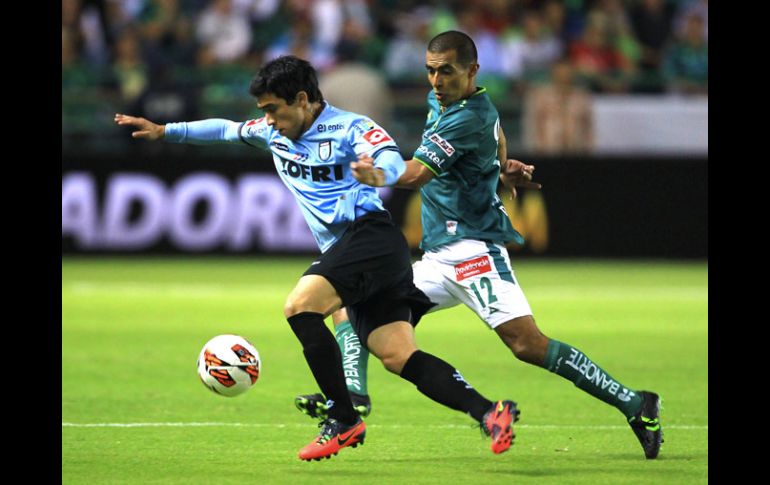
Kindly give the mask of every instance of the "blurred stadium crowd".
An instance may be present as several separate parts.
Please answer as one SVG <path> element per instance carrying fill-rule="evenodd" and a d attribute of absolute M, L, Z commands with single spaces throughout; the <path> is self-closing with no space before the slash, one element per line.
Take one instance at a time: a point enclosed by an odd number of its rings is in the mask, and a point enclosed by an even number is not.
<path fill-rule="evenodd" d="M 249 81 L 262 63 L 276 56 L 291 53 L 311 61 L 321 73 L 321 89 L 328 100 L 339 107 L 368 114 L 398 136 L 419 136 L 424 119 L 426 91 L 424 53 L 429 38 L 442 31 L 455 28 L 469 34 L 479 47 L 480 85 L 486 86 L 505 120 L 512 147 L 525 145 L 534 150 L 565 152 L 589 150 L 586 116 L 592 94 L 643 94 L 708 96 L 708 0 L 486 0 L 475 2 L 451 0 L 415 1 L 387 0 L 62 0 L 62 106 L 63 150 L 99 140 L 111 146 L 126 135 L 111 123 L 114 112 L 128 112 L 161 122 L 218 117 L 240 120 L 256 116 L 254 103 L 247 93 Z M 572 128 L 551 131 L 559 135 L 548 136 L 545 122 L 537 122 L 537 113 L 572 119 Z M 524 143 L 539 138 L 539 146 Z"/>

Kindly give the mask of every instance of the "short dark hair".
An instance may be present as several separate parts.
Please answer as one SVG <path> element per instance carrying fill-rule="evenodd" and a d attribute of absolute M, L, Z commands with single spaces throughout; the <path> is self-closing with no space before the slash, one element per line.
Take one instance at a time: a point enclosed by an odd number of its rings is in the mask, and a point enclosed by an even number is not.
<path fill-rule="evenodd" d="M 476 62 L 478 58 L 476 46 L 472 39 L 467 34 L 457 31 L 447 31 L 437 35 L 429 42 L 427 50 L 432 53 L 438 53 L 445 52 L 449 50 L 456 50 L 458 63 L 466 66 Z"/>
<path fill-rule="evenodd" d="M 267 93 L 273 94 L 277 97 L 283 99 L 289 104 L 293 104 L 299 91 L 306 91 L 309 102 L 323 101 L 323 97 L 319 89 L 316 71 L 308 61 L 290 55 L 275 58 L 264 65 L 250 83 L 249 92 L 252 96 L 257 97 Z"/>

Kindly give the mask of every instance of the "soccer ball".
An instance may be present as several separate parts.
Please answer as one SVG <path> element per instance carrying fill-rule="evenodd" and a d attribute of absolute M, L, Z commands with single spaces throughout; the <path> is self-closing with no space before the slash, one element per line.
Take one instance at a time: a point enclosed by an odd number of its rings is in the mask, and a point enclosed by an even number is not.
<path fill-rule="evenodd" d="M 241 336 L 229 334 L 215 336 L 204 345 L 198 357 L 197 364 L 198 374 L 203 384 L 212 391 L 223 396 L 232 397 L 242 394 L 253 386 L 259 378 L 261 366 L 260 354 L 251 343 Z"/>

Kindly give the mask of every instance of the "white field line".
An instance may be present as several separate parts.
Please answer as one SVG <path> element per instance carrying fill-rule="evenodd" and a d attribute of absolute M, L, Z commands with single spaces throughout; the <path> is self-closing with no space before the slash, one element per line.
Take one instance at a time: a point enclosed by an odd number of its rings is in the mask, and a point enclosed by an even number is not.
<path fill-rule="evenodd" d="M 300 428 L 306 428 L 307 424 L 294 423 L 290 424 L 260 423 L 218 422 L 157 422 L 135 423 L 78 423 L 62 422 L 62 427 L 87 428 L 130 428 L 153 427 L 227 427 L 282 428 L 293 427 Z M 535 425 L 521 424 L 515 428 L 544 429 L 576 429 L 599 430 L 626 430 L 629 426 L 613 425 Z M 416 428 L 453 429 L 461 429 L 472 428 L 472 425 L 457 425 L 453 424 L 435 425 L 425 425 L 371 424 L 366 427 L 385 428 Z M 708 425 L 666 425 L 664 429 L 699 430 L 708 430 Z"/>
<path fill-rule="evenodd" d="M 127 297 L 156 297 L 205 298 L 270 296 L 285 297 L 290 290 L 290 285 L 284 288 L 268 284 L 218 284 L 171 282 L 167 283 L 133 282 L 118 282 L 74 281 L 62 285 L 62 291 L 84 296 L 115 295 Z M 612 286 L 588 286 L 583 287 L 567 286 L 548 286 L 525 288 L 525 293 L 529 299 L 566 300 L 581 300 L 589 298 L 593 300 L 633 300 L 648 301 L 652 299 L 661 300 L 673 300 L 708 301 L 708 288 L 701 286 L 654 286 L 650 287 L 628 286 L 624 287 Z"/>

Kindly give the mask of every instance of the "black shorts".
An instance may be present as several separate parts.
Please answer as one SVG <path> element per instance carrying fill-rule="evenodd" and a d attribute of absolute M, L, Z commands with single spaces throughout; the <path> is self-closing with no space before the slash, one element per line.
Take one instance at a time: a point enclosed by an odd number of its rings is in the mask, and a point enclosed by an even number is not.
<path fill-rule="evenodd" d="M 348 312 L 351 323 L 361 342 L 365 347 L 370 332 L 380 326 L 397 321 L 406 321 L 415 326 L 423 315 L 434 305 L 414 284 L 409 248 L 403 234 L 393 223 L 387 212 L 375 212 L 356 219 L 338 241 L 306 270 L 304 275 L 316 274 L 325 277 L 336 290 Z"/>

